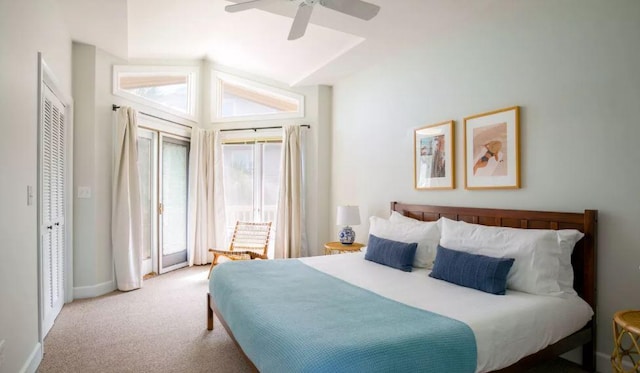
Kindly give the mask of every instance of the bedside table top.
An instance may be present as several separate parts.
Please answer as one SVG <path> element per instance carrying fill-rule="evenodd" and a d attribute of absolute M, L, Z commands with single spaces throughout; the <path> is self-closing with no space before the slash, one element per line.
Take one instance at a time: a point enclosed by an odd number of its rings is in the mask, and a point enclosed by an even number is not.
<path fill-rule="evenodd" d="M 361 248 L 365 246 L 364 244 L 355 242 L 354 243 L 349 245 L 345 245 L 339 242 L 329 242 L 324 244 L 325 248 L 325 249 L 329 250 L 348 251 L 360 251 Z"/>
<path fill-rule="evenodd" d="M 620 311 L 616 312 L 614 316 L 614 320 L 622 327 L 636 334 L 640 335 L 640 310 L 626 310 L 624 311 Z"/>

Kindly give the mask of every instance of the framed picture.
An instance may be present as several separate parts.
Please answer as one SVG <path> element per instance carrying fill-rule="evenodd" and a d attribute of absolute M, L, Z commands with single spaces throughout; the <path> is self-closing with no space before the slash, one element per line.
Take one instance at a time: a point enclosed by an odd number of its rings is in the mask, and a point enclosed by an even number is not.
<path fill-rule="evenodd" d="M 468 117 L 464 119 L 465 153 L 465 189 L 515 189 L 520 188 L 520 169 L 519 165 L 520 159 L 519 150 L 519 107 L 517 106 Z"/>
<path fill-rule="evenodd" d="M 433 189 L 452 189 L 455 187 L 454 156 L 454 121 L 448 121 L 416 129 L 414 133 L 414 184 L 415 188 L 420 190 Z"/>

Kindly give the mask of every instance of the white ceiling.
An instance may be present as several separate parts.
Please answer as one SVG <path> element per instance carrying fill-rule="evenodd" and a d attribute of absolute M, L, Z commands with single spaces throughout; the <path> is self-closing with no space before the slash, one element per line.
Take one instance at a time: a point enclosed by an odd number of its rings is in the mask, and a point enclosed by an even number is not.
<path fill-rule="evenodd" d="M 254 9 L 236 13 L 224 12 L 225 5 L 245 1 L 200 0 L 58 0 L 66 14 L 72 36 L 75 40 L 90 43 L 126 59 L 209 59 L 215 63 L 291 85 L 333 84 L 352 73 L 365 68 L 405 49 L 418 45 L 424 47 L 447 38 L 456 28 L 465 27 L 465 21 L 489 11 L 497 3 L 505 0 L 367 0 L 382 7 L 379 14 L 370 21 L 365 21 L 316 5 L 305 37 L 289 42 L 287 37 L 299 0 L 283 0 Z M 123 19 L 129 27 L 124 30 Z"/>

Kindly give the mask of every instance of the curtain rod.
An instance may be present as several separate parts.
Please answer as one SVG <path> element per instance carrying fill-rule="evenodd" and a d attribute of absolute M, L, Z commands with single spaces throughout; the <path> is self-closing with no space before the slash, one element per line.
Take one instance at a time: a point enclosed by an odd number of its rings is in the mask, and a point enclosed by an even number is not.
<path fill-rule="evenodd" d="M 222 132 L 236 131 L 253 130 L 255 133 L 257 130 L 276 129 L 281 129 L 283 126 L 271 126 L 269 127 L 260 127 L 244 128 L 222 129 L 219 131 Z M 187 125 L 170 120 L 153 115 L 142 112 L 139 113 L 149 117 L 150 117 L 168 122 L 179 125 L 185 127 L 190 128 L 192 127 Z M 112 107 L 112 111 L 116 111 L 121 107 L 113 103 Z M 310 125 L 305 124 L 300 126 L 306 128 L 311 128 Z"/>
<path fill-rule="evenodd" d="M 157 119 L 167 122 L 182 126 L 190 129 L 193 127 L 184 124 L 167 119 L 153 115 L 144 112 L 140 112 L 140 114 Z M 121 107 L 113 103 L 112 107 L 112 111 L 116 111 Z"/>
<path fill-rule="evenodd" d="M 255 132 L 259 130 L 276 129 L 280 129 L 283 127 L 281 126 L 272 126 L 268 127 L 261 127 L 241 128 L 220 129 L 219 132 L 238 131 L 251 130 Z M 311 128 L 311 126 L 307 124 L 304 124 L 300 126 L 306 128 Z"/>

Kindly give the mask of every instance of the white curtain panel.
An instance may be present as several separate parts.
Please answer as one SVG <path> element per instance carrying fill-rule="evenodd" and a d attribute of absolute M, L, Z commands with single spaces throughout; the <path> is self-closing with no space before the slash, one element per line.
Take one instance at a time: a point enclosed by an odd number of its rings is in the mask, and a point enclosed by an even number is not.
<path fill-rule="evenodd" d="M 137 163 L 137 134 L 136 111 L 129 107 L 122 107 L 117 112 L 117 118 L 115 140 L 115 159 L 112 192 L 112 223 L 111 236 L 117 288 L 122 291 L 129 291 L 142 287 L 142 214 L 139 178 Z"/>
<path fill-rule="evenodd" d="M 189 167 L 188 248 L 188 260 L 190 266 L 206 264 L 210 262 L 208 249 L 213 248 L 222 249 L 225 242 L 225 212 L 222 147 L 219 130 L 206 130 L 195 127 L 192 129 Z"/>
<path fill-rule="evenodd" d="M 300 257 L 306 249 L 303 238 L 305 237 L 304 226 L 303 163 L 303 147 L 300 126 L 283 126 L 283 138 L 280 173 L 281 174 L 278 204 L 276 218 L 275 249 L 275 255 L 276 259 Z"/>

